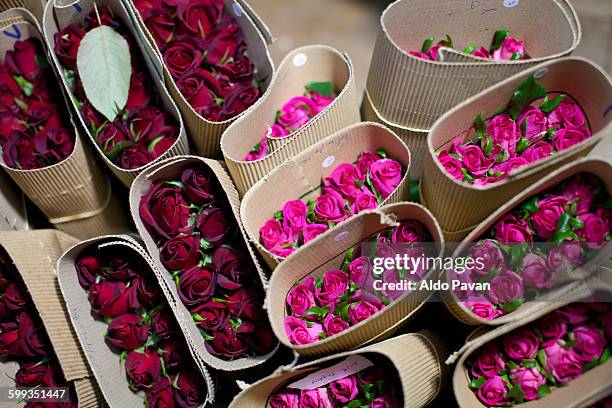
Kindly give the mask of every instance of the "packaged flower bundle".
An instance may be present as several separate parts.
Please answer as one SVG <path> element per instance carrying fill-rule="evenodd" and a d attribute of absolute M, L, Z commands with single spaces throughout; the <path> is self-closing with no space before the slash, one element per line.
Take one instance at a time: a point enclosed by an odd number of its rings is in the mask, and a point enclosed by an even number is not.
<path fill-rule="evenodd" d="M 322 111 L 333 102 L 336 96 L 334 85 L 330 82 L 311 82 L 305 85 L 305 91 L 304 95 L 294 97 L 284 104 L 281 109 L 277 111 L 275 119 L 267 134 L 263 136 L 261 142 L 254 146 L 251 150 L 244 158 L 245 161 L 252 161 L 260 159 L 268 154 L 267 142 L 267 138 L 272 138 L 276 139 L 285 137 L 295 132 L 307 124 L 311 119 Z"/>
<path fill-rule="evenodd" d="M 589 406 L 588 408 L 612 408 L 612 395 L 610 395 L 600 400 L 596 403 Z"/>
<path fill-rule="evenodd" d="M 380 231 L 346 252 L 340 267 L 336 269 L 329 269 L 319 278 L 309 275 L 297 281 L 286 295 L 287 315 L 284 320 L 284 329 L 291 344 L 302 345 L 312 343 L 335 335 L 375 315 L 393 301 L 403 296 L 409 289 L 398 284 L 406 280 L 418 282 L 424 278 L 428 271 L 424 263 L 413 269 L 384 268 L 373 260 L 377 258 L 394 258 L 405 254 L 413 259 L 435 256 L 431 234 L 421 222 L 414 220 L 400 221 L 398 226 Z M 399 287 L 390 289 L 389 283 Z"/>
<path fill-rule="evenodd" d="M 608 303 L 571 303 L 507 333 L 501 335 L 481 346 L 465 360 L 464 365 L 468 375 L 469 386 L 484 406 L 513 406 L 530 401 L 551 398 L 559 387 L 566 387 L 589 371 L 607 362 L 610 356 L 612 343 L 612 313 Z"/>
<path fill-rule="evenodd" d="M 207 399 L 208 384 L 191 356 L 186 340 L 182 335 L 176 318 L 151 268 L 139 253 L 120 242 L 100 242 L 86 247 L 81 251 L 73 265 L 80 285 L 87 293 L 91 314 L 94 318 L 107 324 L 104 336 L 106 345 L 120 362 L 125 372 L 121 377 L 127 379 L 127 384 L 122 385 L 135 393 L 143 393 L 146 407 L 201 407 Z M 100 378 L 101 383 L 108 387 L 109 378 Z M 80 336 L 87 338 L 94 333 L 80 332 Z M 102 389 L 105 394 L 116 390 Z"/>
<path fill-rule="evenodd" d="M 392 194 L 401 183 L 407 170 L 400 162 L 392 158 L 382 149 L 375 152 L 369 151 L 361 152 L 354 163 L 345 162 L 337 165 L 328 176 L 323 178 L 321 184 L 316 190 L 320 192 L 316 197 L 312 197 L 313 190 L 307 193 L 311 198 L 305 201 L 301 198 L 285 202 L 282 209 L 276 212 L 259 230 L 259 242 L 271 253 L 281 258 L 285 258 L 297 249 L 327 230 L 346 219 L 364 210 L 376 208 Z"/>
<path fill-rule="evenodd" d="M 491 44 L 488 48 L 483 46 L 478 47 L 472 44 L 468 45 L 463 51 L 463 53 L 474 56 L 499 61 L 508 61 L 525 60 L 531 58 L 527 52 L 525 42 L 510 36 L 511 30 L 496 30 Z M 409 54 L 416 57 L 428 60 L 439 61 L 440 57 L 438 51 L 441 47 L 454 48 L 454 44 L 452 38 L 447 34 L 445 39 L 439 41 L 434 45 L 435 38 L 432 37 L 425 40 L 420 51 L 410 51 Z"/>

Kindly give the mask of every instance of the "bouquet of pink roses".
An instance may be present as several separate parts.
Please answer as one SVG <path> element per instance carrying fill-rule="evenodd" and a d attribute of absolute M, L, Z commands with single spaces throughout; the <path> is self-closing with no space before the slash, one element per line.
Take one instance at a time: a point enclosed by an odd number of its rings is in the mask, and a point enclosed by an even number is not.
<path fill-rule="evenodd" d="M 334 89 L 334 85 L 330 82 L 311 82 L 305 85 L 306 93 L 302 96 L 297 96 L 292 98 L 276 113 L 276 117 L 273 124 L 270 128 L 269 135 L 262 138 L 261 142 L 254 146 L 251 150 L 244 158 L 245 161 L 254 161 L 266 156 L 268 152 L 267 147 L 266 138 L 281 138 L 287 136 L 303 127 L 315 116 L 333 102 L 336 96 Z"/>
<path fill-rule="evenodd" d="M 428 271 L 425 267 L 410 271 L 392 268 L 379 272 L 374 270 L 372 262 L 373 257 L 393 258 L 397 254 L 417 258 L 431 256 L 433 252 L 423 244 L 433 240 L 424 225 L 415 220 L 402 221 L 398 226 L 380 232 L 364 243 L 347 251 L 340 269 L 329 270 L 319 279 L 309 276 L 298 281 L 288 293 L 286 299 L 288 317 L 284 321 L 285 330 L 290 343 L 299 345 L 313 343 L 339 333 L 358 323 L 367 319 L 381 310 L 387 305 L 404 294 L 404 290 L 375 289 L 374 281 L 378 279 L 385 284 L 392 283 L 396 284 L 403 280 L 421 281 Z"/>
<path fill-rule="evenodd" d="M 499 219 L 470 250 L 470 257 L 483 259 L 481 265 L 465 272 L 461 279 L 465 281 L 490 283 L 490 289 L 485 292 L 470 291 L 457 293 L 459 297 L 470 310 L 483 319 L 490 320 L 515 310 L 527 300 L 535 298 L 543 291 L 553 288 L 560 278 L 594 258 L 603 247 L 612 240 L 612 198 L 599 178 L 589 173 L 580 173 L 545 191 L 530 198 Z"/>
<path fill-rule="evenodd" d="M 525 48 L 524 42 L 510 36 L 510 30 L 497 30 L 489 48 L 482 46 L 478 48 L 476 45 L 468 45 L 463 51 L 463 53 L 483 58 L 497 60 L 497 61 L 522 60 L 531 59 Z M 441 47 L 454 48 L 452 38 L 447 34 L 445 39 L 440 41 L 433 45 L 435 38 L 429 38 L 425 40 L 420 51 L 410 51 L 409 54 L 416 57 L 428 60 L 439 61 L 439 55 L 438 51 Z"/>
<path fill-rule="evenodd" d="M 486 406 L 509 406 L 527 401 L 544 398 L 558 387 L 563 386 L 577 378 L 587 371 L 599 365 L 606 363 L 610 356 L 612 343 L 612 311 L 607 303 L 572 303 L 542 317 L 536 321 L 521 327 L 499 337 L 481 347 L 467 359 L 465 365 L 469 376 L 470 386 L 480 401 Z"/>
<path fill-rule="evenodd" d="M 588 119 L 576 101 L 566 94 L 560 94 L 555 97 L 539 84 L 534 77 L 530 78 L 518 87 L 505 109 L 499 110 L 491 117 L 485 120 L 481 114 L 474 120 L 475 139 L 462 142 L 462 137 L 457 137 L 450 148 L 437 152 L 437 160 L 452 177 L 462 182 L 483 186 L 498 182 L 506 178 L 515 170 L 535 162 L 546 159 L 587 139 L 592 136 Z M 544 100 L 536 106 L 535 101 Z"/>
<path fill-rule="evenodd" d="M 301 198 L 285 202 L 282 210 L 277 211 L 259 230 L 261 244 L 273 254 L 280 257 L 286 257 L 298 248 L 335 225 L 353 215 L 365 210 L 377 208 L 399 185 L 405 172 L 400 163 L 388 157 L 386 152 L 380 150 L 375 153 L 364 151 L 358 157 L 356 163 L 343 163 L 336 166 L 329 176 L 324 178 L 320 187 L 322 193 L 313 200 L 309 200 L 305 203 Z"/>

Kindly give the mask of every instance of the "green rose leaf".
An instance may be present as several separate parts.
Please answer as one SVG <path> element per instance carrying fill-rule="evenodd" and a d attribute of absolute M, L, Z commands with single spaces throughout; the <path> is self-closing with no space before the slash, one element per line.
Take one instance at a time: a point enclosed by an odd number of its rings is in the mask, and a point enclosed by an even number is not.
<path fill-rule="evenodd" d="M 110 27 L 103 25 L 89 31 L 81 41 L 77 52 L 77 69 L 86 95 L 92 106 L 112 122 L 126 105 L 128 98 L 132 68 L 129 49 L 127 41 Z"/>
<path fill-rule="evenodd" d="M 334 96 L 334 85 L 328 81 L 323 82 L 311 82 L 305 85 L 307 92 L 312 93 L 316 93 L 323 96 L 330 98 Z"/>
<path fill-rule="evenodd" d="M 470 382 L 469 387 L 473 389 L 478 389 L 486 380 L 487 379 L 483 376 L 484 377 L 475 378 Z"/>
<path fill-rule="evenodd" d="M 425 54 L 429 51 L 435 39 L 432 36 L 431 38 L 427 38 L 423 43 L 422 45 L 421 52 Z"/>
<path fill-rule="evenodd" d="M 525 400 L 525 396 L 519 385 L 514 385 L 507 394 L 507 397 L 512 401 L 519 403 L 523 402 Z"/>
<path fill-rule="evenodd" d="M 491 47 L 491 50 L 495 50 L 501 47 L 501 45 L 505 38 L 509 35 L 510 31 L 511 30 L 499 30 L 495 32 L 493 40 Z"/>
<path fill-rule="evenodd" d="M 542 98 L 546 95 L 546 90 L 542 85 L 538 83 L 535 77 L 531 76 L 518 87 L 515 90 L 508 104 L 507 109 L 509 115 L 515 120 L 517 120 L 523 110 L 533 101 Z"/>
<path fill-rule="evenodd" d="M 558 96 L 552 101 L 549 101 L 547 96 L 544 101 L 540 106 L 539 108 L 542 112 L 547 113 L 549 113 L 555 109 L 566 96 L 567 95 L 563 94 Z"/>
<path fill-rule="evenodd" d="M 472 44 L 470 44 L 462 51 L 467 54 L 471 54 L 476 48 L 476 46 Z"/>

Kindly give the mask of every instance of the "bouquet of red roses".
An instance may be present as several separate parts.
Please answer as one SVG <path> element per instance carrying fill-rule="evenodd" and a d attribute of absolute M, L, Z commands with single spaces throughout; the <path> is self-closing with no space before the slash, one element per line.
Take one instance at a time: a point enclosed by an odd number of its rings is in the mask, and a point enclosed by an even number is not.
<path fill-rule="evenodd" d="M 527 401 L 544 398 L 557 387 L 563 386 L 579 377 L 585 372 L 599 365 L 606 363 L 610 356 L 612 343 L 612 311 L 607 303 L 572 303 L 542 317 L 536 321 L 507 333 L 484 345 L 466 360 L 466 368 L 468 372 L 471 387 L 480 401 L 486 406 L 509 406 Z"/>
<path fill-rule="evenodd" d="M 15 386 L 27 388 L 41 388 L 69 387 L 63 376 L 62 369 L 55 355 L 42 323 L 27 289 L 23 283 L 15 266 L 4 248 L 0 248 L 0 358 L 17 361 L 20 367 L 15 376 Z M 49 399 L 48 403 L 60 407 L 77 407 L 76 394 L 71 386 L 67 398 Z M 40 403 L 28 402 L 25 407 L 37 407 Z"/>
<path fill-rule="evenodd" d="M 269 134 L 263 137 L 261 142 L 254 146 L 251 150 L 244 158 L 245 161 L 252 161 L 260 159 L 268 154 L 266 138 L 283 138 L 295 132 L 304 126 L 315 116 L 333 102 L 336 96 L 334 90 L 334 85 L 330 82 L 312 82 L 305 85 L 306 93 L 302 96 L 297 96 L 290 99 L 276 114 L 274 124 L 270 127 Z"/>
<path fill-rule="evenodd" d="M 257 273 L 240 233 L 240 229 L 231 211 L 228 201 L 215 176 L 202 166 L 194 165 L 183 171 L 179 178 L 154 182 L 146 194 L 141 198 L 139 210 L 140 218 L 160 249 L 160 262 L 173 276 L 180 300 L 190 312 L 204 339 L 207 351 L 213 355 L 225 360 L 233 360 L 254 355 L 264 355 L 272 351 L 276 342 L 263 307 L 264 293 L 256 283 Z"/>
<path fill-rule="evenodd" d="M 41 43 L 36 39 L 30 38 L 23 41 L 15 41 L 13 50 L 5 51 L 4 63 L 0 63 L 0 112 L 2 116 L 0 123 L 0 143 L 4 163 L 11 168 L 29 170 L 50 166 L 66 159 L 74 150 L 75 136 L 74 131 L 67 120 L 68 114 L 63 105 L 62 97 L 46 59 Z"/>
<path fill-rule="evenodd" d="M 130 251 L 122 250 L 112 247 L 112 251 L 90 247 L 84 251 L 75 262 L 79 283 L 87 292 L 93 316 L 106 322 L 108 327 L 105 337 L 106 343 L 119 354 L 119 358 L 124 365 L 130 388 L 135 392 L 145 391 L 147 407 L 200 407 L 206 396 L 204 380 L 198 373 L 185 340 L 181 335 L 178 323 L 168 303 L 162 294 L 161 289 L 150 267 L 140 258 Z"/>

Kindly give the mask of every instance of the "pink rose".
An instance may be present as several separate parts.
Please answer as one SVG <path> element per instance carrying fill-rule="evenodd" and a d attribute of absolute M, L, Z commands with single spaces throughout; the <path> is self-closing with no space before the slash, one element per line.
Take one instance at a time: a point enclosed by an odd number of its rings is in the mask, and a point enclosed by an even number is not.
<path fill-rule="evenodd" d="M 545 340 L 542 346 L 545 347 L 562 338 L 567 334 L 567 325 L 563 321 L 558 313 L 553 313 L 546 315 L 536 321 L 535 324 Z"/>
<path fill-rule="evenodd" d="M 525 396 L 525 400 L 534 400 L 538 399 L 540 387 L 546 383 L 546 377 L 536 368 L 521 367 L 521 368 L 512 370 L 511 372 L 514 377 L 514 383 L 518 385 Z"/>
<path fill-rule="evenodd" d="M 329 97 L 321 95 L 315 92 L 310 93 L 310 97 L 314 103 L 317 107 L 317 113 L 322 111 L 323 110 L 333 102 L 335 98 L 333 97 Z"/>
<path fill-rule="evenodd" d="M 539 109 L 533 106 L 529 106 L 518 119 L 519 129 L 525 129 L 525 139 L 531 142 L 538 140 L 542 135 L 546 133 L 548 126 L 546 115 Z"/>
<path fill-rule="evenodd" d="M 319 388 L 312 390 L 301 390 L 300 397 L 300 408 L 334 408 L 334 405 L 329 397 L 327 388 Z"/>
<path fill-rule="evenodd" d="M 331 392 L 335 399 L 341 403 L 347 403 L 353 401 L 356 397 L 359 392 L 357 385 L 356 376 L 353 375 L 334 381 L 328 385 Z"/>
<path fill-rule="evenodd" d="M 582 374 L 582 364 L 574 351 L 570 349 L 566 349 L 557 343 L 553 343 L 544 349 L 546 356 L 546 370 L 551 373 L 556 380 L 562 383 L 570 382 Z"/>
<path fill-rule="evenodd" d="M 570 98 L 566 96 L 553 111 L 549 113 L 548 119 L 551 126 L 556 129 L 566 126 L 574 126 L 578 127 L 586 125 L 586 117 L 581 107 Z"/>
<path fill-rule="evenodd" d="M 503 378 L 499 376 L 495 376 L 487 379 L 477 390 L 477 398 L 487 406 L 493 406 L 506 405 L 508 401 L 507 394 L 509 390 L 507 385 Z"/>
<path fill-rule="evenodd" d="M 298 284 L 292 287 L 287 296 L 287 303 L 293 315 L 299 317 L 303 317 L 311 307 L 315 305 L 314 296 L 314 285 L 315 281 L 314 278 L 309 276 L 305 278 Z"/>
<path fill-rule="evenodd" d="M 481 47 L 472 51 L 471 55 L 482 58 L 489 59 L 491 58 L 490 52 L 484 47 Z"/>
<path fill-rule="evenodd" d="M 290 100 L 281 108 L 281 114 L 278 118 L 278 123 L 286 129 L 288 129 L 293 132 L 298 130 L 304 125 L 315 115 L 318 110 L 317 107 L 312 100 L 307 97 L 301 96 L 290 98 Z"/>
<path fill-rule="evenodd" d="M 590 179 L 589 177 L 583 174 L 579 174 L 571 179 L 562 189 L 561 195 L 567 199 L 571 203 L 576 203 L 576 208 L 575 215 L 581 215 L 589 212 L 595 197 L 593 183 L 589 183 Z"/>
<path fill-rule="evenodd" d="M 566 322 L 573 325 L 577 325 L 585 323 L 589 318 L 589 307 L 584 303 L 576 302 L 566 305 L 556 311 L 560 316 L 564 318 Z"/>
<path fill-rule="evenodd" d="M 276 124 L 270 127 L 270 132 L 269 137 L 277 139 L 280 138 L 287 136 L 291 134 L 291 132 L 287 130 L 283 127 L 280 125 Z"/>
<path fill-rule="evenodd" d="M 550 157 L 552 153 L 553 149 L 552 145 L 550 143 L 543 141 L 538 141 L 523 151 L 520 157 L 524 159 L 527 163 L 531 163 Z"/>
<path fill-rule="evenodd" d="M 370 191 L 366 190 L 361 192 L 356 195 L 353 202 L 351 206 L 351 210 L 352 214 L 357 214 L 363 211 L 367 210 L 376 209 L 379 204 L 377 198 Z"/>
<path fill-rule="evenodd" d="M 612 310 L 610 310 L 605 317 L 604 324 L 604 333 L 609 340 L 612 340 Z"/>
<path fill-rule="evenodd" d="M 285 331 L 289 339 L 292 344 L 301 345 L 307 344 L 319 341 L 321 332 L 323 334 L 323 329 L 321 325 L 317 323 L 307 322 L 299 318 L 291 316 L 285 317 L 284 325 Z"/>
<path fill-rule="evenodd" d="M 511 358 L 515 360 L 527 360 L 535 358 L 539 348 L 540 343 L 537 336 L 534 331 L 526 327 L 521 327 L 503 336 L 503 345 L 505 353 Z"/>
<path fill-rule="evenodd" d="M 402 180 L 403 173 L 401 164 L 395 160 L 389 159 L 380 159 L 372 164 L 370 168 L 370 178 L 373 186 L 376 191 L 381 194 L 382 198 L 385 199 L 395 190 Z"/>
<path fill-rule="evenodd" d="M 374 278 L 372 272 L 372 266 L 369 257 L 365 256 L 360 256 L 351 262 L 348 267 L 348 271 L 350 279 L 353 283 L 366 290 L 371 291 L 373 290 L 373 286 Z"/>
<path fill-rule="evenodd" d="M 343 163 L 334 168 L 334 169 L 329 176 L 323 179 L 323 185 L 334 189 L 340 193 L 352 203 L 357 195 L 362 191 L 357 185 L 355 180 L 359 180 L 356 168 L 353 164 L 347 163 Z"/>
<path fill-rule="evenodd" d="M 605 347 L 607 346 L 607 342 L 596 327 L 592 325 L 580 326 L 574 328 L 573 333 L 576 342 L 573 349 L 578 359 L 586 363 L 601 357 Z"/>
<path fill-rule="evenodd" d="M 284 391 L 276 394 L 270 399 L 269 404 L 271 408 L 299 408 L 299 397 L 296 391 Z"/>
<path fill-rule="evenodd" d="M 471 368 L 471 372 L 472 376 L 480 378 L 481 377 L 485 377 L 489 378 L 497 376 L 498 372 L 505 369 L 505 361 L 499 348 L 493 343 L 487 343 L 486 345 L 477 350 L 475 358 Z"/>
<path fill-rule="evenodd" d="M 347 218 L 347 214 L 344 199 L 338 192 L 330 188 L 324 189 L 324 193 L 315 199 L 314 213 L 319 219 L 323 221 L 337 223 Z"/>
<path fill-rule="evenodd" d="M 269 219 L 259 231 L 261 240 L 263 246 L 269 250 L 277 246 L 277 245 L 287 243 L 289 240 L 288 234 L 277 219 L 271 218 L 273 219 Z"/>
<path fill-rule="evenodd" d="M 609 235 L 611 231 L 609 220 L 605 215 L 603 209 L 599 208 L 596 213 L 587 213 L 579 216 L 579 218 L 584 224 L 583 228 L 577 231 L 577 235 L 582 238 L 583 238 L 587 246 L 591 249 L 599 249 L 606 245 L 607 241 L 606 239 Z"/>
<path fill-rule="evenodd" d="M 323 327 L 326 335 L 329 337 L 348 329 L 349 327 L 348 323 L 343 320 L 339 317 L 334 316 L 330 313 L 325 318 L 323 322 Z"/>
<path fill-rule="evenodd" d="M 524 42 L 511 37 L 506 37 L 502 42 L 500 47 L 492 52 L 492 56 L 494 60 L 502 61 L 506 61 L 514 59 L 520 59 L 526 53 Z M 514 56 L 518 54 L 518 58 Z"/>
<path fill-rule="evenodd" d="M 501 114 L 496 116 L 487 123 L 486 132 L 491 139 L 493 145 L 489 158 L 495 158 L 498 163 L 505 161 L 510 157 L 514 155 L 516 150 L 516 143 L 520 136 L 520 131 L 518 125 L 513 121 L 509 115 L 505 114 Z"/>
<path fill-rule="evenodd" d="M 455 157 L 451 156 L 451 155 L 447 150 L 441 152 L 438 156 L 438 160 L 447 172 L 449 174 L 456 179 L 460 181 L 464 179 L 463 169 L 464 169 L 462 162 Z"/>
<path fill-rule="evenodd" d="M 282 245 L 278 245 L 271 249 L 270 252 L 274 255 L 278 256 L 280 258 L 285 258 L 292 254 L 296 249 L 295 245 L 291 243 L 286 243 Z"/>
<path fill-rule="evenodd" d="M 318 236 L 324 232 L 328 230 L 329 226 L 326 224 L 322 224 L 314 223 L 312 224 L 307 224 L 302 231 L 303 235 L 303 240 L 304 244 L 305 244 Z"/>
<path fill-rule="evenodd" d="M 483 265 L 482 269 L 475 266 L 472 270 L 472 273 L 481 276 L 486 276 L 493 269 L 500 269 L 505 266 L 504 256 L 499 246 L 494 240 L 486 239 L 474 245 L 471 250 L 471 257 L 476 260 L 479 258 Z"/>
<path fill-rule="evenodd" d="M 508 175 L 513 171 L 529 164 L 527 160 L 519 156 L 515 156 L 510 158 L 506 161 L 494 166 L 492 170 L 493 174 L 502 173 L 502 178 L 504 178 Z"/>
<path fill-rule="evenodd" d="M 303 229 L 307 223 L 306 219 L 308 211 L 306 205 L 303 201 L 298 199 L 296 200 L 287 201 L 284 205 L 282 210 L 283 218 L 283 229 L 290 231 L 292 236 L 297 236 Z"/>
<path fill-rule="evenodd" d="M 555 132 L 552 138 L 552 145 L 557 151 L 561 151 L 569 148 L 585 140 L 591 136 L 591 134 L 589 130 L 583 127 L 578 127 L 570 125 L 566 127 Z"/>
<path fill-rule="evenodd" d="M 532 234 L 528 224 L 524 219 L 519 219 L 511 214 L 507 214 L 498 221 L 493 228 L 495 238 L 502 243 L 510 244 L 513 243 L 522 243 L 526 242 L 529 243 L 533 241 Z"/>
<path fill-rule="evenodd" d="M 400 223 L 400 225 L 394 228 L 391 238 L 391 243 L 405 243 L 409 244 L 420 243 L 424 241 L 427 234 L 422 224 L 418 221 L 408 220 Z"/>
<path fill-rule="evenodd" d="M 362 151 L 360 154 L 356 164 L 356 168 L 358 176 L 360 181 L 364 181 L 365 182 L 368 170 L 370 170 L 371 165 L 379 159 L 380 157 L 377 155 L 368 151 Z"/>
<path fill-rule="evenodd" d="M 494 160 L 486 158 L 480 147 L 473 145 L 467 145 L 461 149 L 462 162 L 469 172 L 473 175 L 478 177 L 482 176 L 490 169 L 493 164 Z"/>
<path fill-rule="evenodd" d="M 522 258 L 522 275 L 525 285 L 528 287 L 540 289 L 548 289 L 552 287 L 555 276 L 556 276 L 555 271 L 548 268 L 546 260 L 540 256 L 533 253 L 529 253 Z"/>
<path fill-rule="evenodd" d="M 477 316 L 485 320 L 492 320 L 504 313 L 493 305 L 493 304 L 482 296 L 477 295 L 475 296 L 471 296 L 465 301 L 464 305 L 469 309 Z"/>
<path fill-rule="evenodd" d="M 550 269 L 557 272 L 562 271 L 570 271 L 582 264 L 583 251 L 582 244 L 578 241 L 564 241 L 561 245 L 553 247 L 548 253 L 547 262 Z"/>
<path fill-rule="evenodd" d="M 338 298 L 346 293 L 348 289 L 349 278 L 347 274 L 341 270 L 335 269 L 327 272 L 323 278 L 321 287 L 316 288 L 315 295 L 321 306 L 325 307 L 334 305 L 340 301 Z"/>
<path fill-rule="evenodd" d="M 375 305 L 366 301 L 361 301 L 350 304 L 348 312 L 350 321 L 353 325 L 358 323 L 367 319 L 378 312 L 379 310 Z"/>
<path fill-rule="evenodd" d="M 523 278 L 514 272 L 508 269 L 506 269 L 503 273 L 495 277 L 490 283 L 491 288 L 488 293 L 488 296 L 494 304 L 498 304 L 499 305 L 522 299 L 524 295 L 523 284 Z"/>
<path fill-rule="evenodd" d="M 454 269 L 450 269 L 450 276 L 453 281 L 457 281 L 463 283 L 473 283 L 471 275 L 467 270 L 461 273 L 457 273 Z M 459 301 L 464 302 L 468 300 L 470 296 L 475 292 L 466 285 L 465 287 L 459 286 L 454 289 L 454 292 Z"/>

